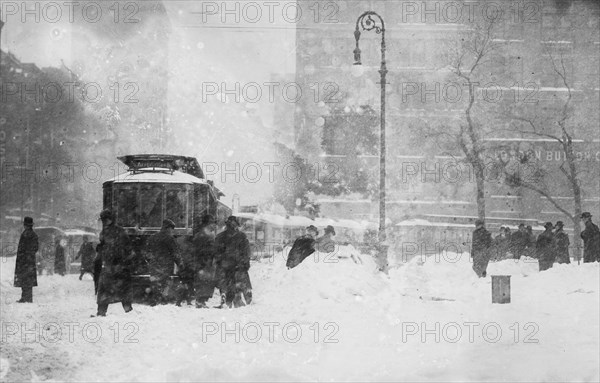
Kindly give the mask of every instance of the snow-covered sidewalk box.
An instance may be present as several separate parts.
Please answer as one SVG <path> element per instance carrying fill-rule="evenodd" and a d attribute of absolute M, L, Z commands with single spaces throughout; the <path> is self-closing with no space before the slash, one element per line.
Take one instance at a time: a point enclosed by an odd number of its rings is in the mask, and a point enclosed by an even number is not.
<path fill-rule="evenodd" d="M 372 259 L 362 254 L 363 264 L 345 256 L 354 251 L 349 248 L 341 251 L 337 261 L 322 254 L 308 258 L 293 270 L 285 269 L 285 252 L 252 265 L 251 272 L 255 298 L 252 306 L 231 310 L 201 310 L 189 307 L 135 305 L 132 313 L 124 314 L 120 305 L 111 305 L 107 318 L 88 318 L 96 310 L 91 278 L 80 282 L 75 275 L 39 277 L 39 287 L 34 288 L 34 304 L 16 304 L 20 291 L 12 286 L 14 258 L 1 259 L 1 289 L 2 341 L 0 371 L 5 381 L 41 380 L 68 381 L 229 381 L 233 380 L 272 381 L 356 380 L 379 381 L 399 380 L 436 381 L 460 380 L 477 381 L 596 381 L 600 380 L 599 365 L 600 268 L 598 264 L 558 265 L 540 274 L 534 260 L 490 262 L 488 275 L 511 275 L 512 302 L 504 305 L 491 304 L 491 278 L 478 279 L 472 270 L 468 254 L 447 258 L 415 258 L 391 271 L 388 276 L 378 273 Z"/>

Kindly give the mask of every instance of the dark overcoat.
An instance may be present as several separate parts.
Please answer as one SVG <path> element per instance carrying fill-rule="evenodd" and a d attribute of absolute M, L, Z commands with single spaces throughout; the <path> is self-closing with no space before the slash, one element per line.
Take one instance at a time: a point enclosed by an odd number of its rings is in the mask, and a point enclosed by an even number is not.
<path fill-rule="evenodd" d="M 589 221 L 585 223 L 585 228 L 580 235 L 584 242 L 584 263 L 592 262 L 596 261 L 600 262 L 600 231 L 597 225 Z"/>
<path fill-rule="evenodd" d="M 539 266 L 540 271 L 546 270 L 552 267 L 556 257 L 555 249 L 553 245 L 554 241 L 553 238 L 553 234 L 551 230 L 546 230 L 538 236 L 536 243 L 536 250 Z"/>
<path fill-rule="evenodd" d="M 554 242 L 554 249 L 556 256 L 556 261 L 559 263 L 570 263 L 569 249 L 570 241 L 568 235 L 564 231 L 560 230 L 555 233 L 553 238 Z"/>
<path fill-rule="evenodd" d="M 218 266 L 219 266 L 225 270 L 235 269 L 240 270 L 244 269 L 247 270 L 250 268 L 250 255 L 251 251 L 249 242 L 246 236 L 243 232 L 235 230 L 225 230 L 217 235 L 215 239 L 215 253 Z"/>
<path fill-rule="evenodd" d="M 57 273 L 61 275 L 65 275 L 66 273 L 66 266 L 65 251 L 63 246 L 59 243 L 58 242 L 55 246 L 54 268 L 54 272 Z"/>
<path fill-rule="evenodd" d="M 180 254 L 178 246 L 174 237 L 165 231 L 162 230 L 151 236 L 148 243 L 148 249 L 151 253 L 151 257 L 149 261 L 149 271 L 152 276 L 159 279 L 166 279 L 173 275 L 174 267 L 175 264 L 181 266 Z"/>
<path fill-rule="evenodd" d="M 201 230 L 195 235 L 193 241 L 194 245 L 195 275 L 195 288 L 198 296 L 201 296 L 210 298 L 213 294 L 216 283 L 215 246 L 215 240 L 214 236 L 208 234 Z"/>
<path fill-rule="evenodd" d="M 472 244 L 471 255 L 473 259 L 473 264 L 472 268 L 479 277 L 485 277 L 487 274 L 487 268 L 491 255 L 492 238 L 490 232 L 483 227 L 480 227 L 473 231 L 472 238 Z"/>
<path fill-rule="evenodd" d="M 97 297 L 98 304 L 108 304 L 118 302 L 132 302 L 132 294 L 131 271 L 133 263 L 133 254 L 130 240 L 124 229 L 114 223 L 105 227 L 100 234 L 100 242 L 97 248 L 98 256 L 102 261 L 102 268 L 99 279 Z"/>
<path fill-rule="evenodd" d="M 31 227 L 27 227 L 21 235 L 18 246 L 15 269 L 14 282 L 14 287 L 28 287 L 37 286 L 36 251 L 37 253 L 39 245 L 38 241 L 38 237 Z"/>
<path fill-rule="evenodd" d="M 240 231 L 228 229 L 216 236 L 215 241 L 215 256 L 217 268 L 217 272 L 218 286 L 222 293 L 225 292 L 229 303 L 234 297 L 240 294 L 246 294 L 252 290 L 252 287 L 248 272 L 250 265 L 250 259 L 251 251 L 249 242 L 245 234 Z"/>
<path fill-rule="evenodd" d="M 286 266 L 291 269 L 295 267 L 302 262 L 315 251 L 315 247 L 316 243 L 315 239 L 309 236 L 303 236 L 296 239 L 290 251 L 286 262 Z"/>
<path fill-rule="evenodd" d="M 81 257 L 81 272 L 87 272 L 94 273 L 94 261 L 96 254 L 93 244 L 90 242 L 86 242 L 81 244 L 78 254 L 78 258 Z"/>
<path fill-rule="evenodd" d="M 527 232 L 518 230 L 511 235 L 511 250 L 513 254 L 513 258 L 518 259 L 522 256 L 526 254 L 526 249 L 529 243 L 529 235 Z"/>

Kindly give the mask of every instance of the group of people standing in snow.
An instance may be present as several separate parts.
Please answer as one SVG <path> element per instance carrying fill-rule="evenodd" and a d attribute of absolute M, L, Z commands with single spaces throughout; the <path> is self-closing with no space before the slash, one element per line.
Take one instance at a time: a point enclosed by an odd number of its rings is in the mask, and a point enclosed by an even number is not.
<path fill-rule="evenodd" d="M 252 287 L 249 275 L 251 248 L 246 236 L 240 229 L 240 224 L 236 216 L 231 216 L 225 221 L 226 229 L 217 235 L 217 221 L 212 215 L 207 214 L 203 218 L 195 236 L 174 238 L 173 233 L 175 225 L 169 218 L 164 221 L 160 232 L 150 237 L 147 248 L 150 252 L 148 262 L 151 281 L 151 305 L 164 304 L 169 302 L 170 289 L 169 280 L 175 264 L 177 266 L 180 283 L 175 287 L 176 303 L 179 307 L 184 301 L 190 304 L 194 300 L 197 308 L 207 308 L 207 301 L 212 297 L 215 288 L 219 289 L 221 300 L 219 307 L 239 307 L 252 302 Z"/>
<path fill-rule="evenodd" d="M 221 306 L 238 307 L 252 302 L 252 287 L 248 273 L 250 266 L 250 244 L 245 234 L 239 230 L 240 226 L 238 219 L 232 215 L 227 219 L 225 230 L 217 235 L 217 223 L 212 215 L 207 214 L 202 219 L 202 223 L 193 238 L 185 237 L 175 238 L 174 233 L 175 224 L 169 218 L 163 221 L 161 230 L 148 239 L 146 253 L 151 285 L 149 291 L 152 305 L 169 303 L 172 292 L 171 277 L 177 265 L 180 284 L 174 288 L 178 306 L 185 300 L 190 305 L 195 298 L 197 308 L 205 308 L 207 302 L 213 295 L 214 289 L 218 287 L 221 297 Z M 80 280 L 86 272 L 93 273 L 98 306 L 96 316 L 105 316 L 110 303 L 121 302 L 125 312 L 131 311 L 133 298 L 132 274 L 136 256 L 130 239 L 125 230 L 116 224 L 111 210 L 104 210 L 99 214 L 103 227 L 100 237 L 100 243 L 95 247 L 86 237 L 77 256 L 82 258 Z M 24 217 L 24 230 L 20 237 L 15 268 L 14 286 L 22 288 L 20 303 L 33 302 L 32 288 L 37 285 L 36 254 L 39 248 L 38 236 L 33 229 L 33 218 Z"/>
<path fill-rule="evenodd" d="M 509 229 L 505 227 L 500 228 L 501 233 L 492 239 L 492 234 L 486 229 L 484 220 L 477 220 L 475 224 L 476 228 L 472 236 L 472 248 L 471 255 L 473 259 L 473 268 L 478 277 L 485 277 L 488 263 L 492 259 L 499 260 L 511 256 L 515 259 L 520 259 L 523 255 L 537 258 L 540 272 L 552 268 L 554 263 L 570 263 L 569 247 L 570 243 L 569 237 L 564 231 L 564 225 L 562 221 L 558 221 L 555 225 L 548 221 L 544 226 L 545 230 L 535 238 L 531 226 L 526 227 L 520 223 L 518 231 L 511 233 Z M 586 228 L 581 233 L 581 237 L 584 243 L 583 263 L 600 262 L 600 230 L 591 220 L 592 216 L 589 212 L 585 212 L 580 215 Z"/>
<path fill-rule="evenodd" d="M 250 246 L 246 235 L 239 230 L 240 225 L 236 216 L 230 216 L 226 221 L 226 230 L 216 235 L 217 226 L 215 218 L 208 214 L 202 217 L 202 222 L 196 235 L 192 238 L 183 237 L 176 239 L 174 235 L 175 224 L 171 219 L 165 219 L 159 232 L 149 238 L 146 246 L 150 283 L 149 292 L 151 305 L 166 304 L 171 301 L 172 289 L 171 277 L 177 265 L 180 282 L 175 288 L 178 306 L 185 300 L 190 305 L 195 297 L 197 308 L 207 308 L 206 302 L 212 297 L 215 288 L 219 289 L 221 300 L 220 307 L 237 307 L 252 303 L 252 288 L 248 272 L 250 267 Z M 104 316 L 109 303 L 121 302 L 126 313 L 131 310 L 132 294 L 131 277 L 134 261 L 134 254 L 131 243 L 123 228 L 116 225 L 110 210 L 105 210 L 100 214 L 104 227 L 100 235 L 100 243 L 97 248 L 98 255 L 102 260 L 102 266 L 97 293 L 98 311 L 97 315 Z"/>

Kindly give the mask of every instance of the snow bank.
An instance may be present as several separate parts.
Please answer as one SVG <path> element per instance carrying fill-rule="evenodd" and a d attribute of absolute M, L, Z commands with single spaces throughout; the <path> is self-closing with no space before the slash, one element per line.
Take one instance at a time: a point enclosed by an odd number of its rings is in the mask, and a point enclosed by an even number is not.
<path fill-rule="evenodd" d="M 0 264 L 1 302 L 3 341 L 0 353 L 0 372 L 9 381 L 230 381 L 234 380 L 273 381 L 357 380 L 380 381 L 400 380 L 421 381 L 459 380 L 470 381 L 599 381 L 600 268 L 598 264 L 558 265 L 540 274 L 534 260 L 495 262 L 488 266 L 489 275 L 511 275 L 511 304 L 491 304 L 491 277 L 478 279 L 472 270 L 469 255 L 447 254 L 443 257 L 415 258 L 391 270 L 388 276 L 375 272 L 375 264 L 369 256 L 362 255 L 363 264 L 353 262 L 353 247 L 341 247 L 335 255 L 315 254 L 290 271 L 284 266 L 288 248 L 272 257 L 253 264 L 250 271 L 255 297 L 252 305 L 238 309 L 227 310 L 166 306 L 153 307 L 134 305 L 134 312 L 125 315 L 120 305 L 110 305 L 107 318 L 88 318 L 95 310 L 92 279 L 87 276 L 80 282 L 76 275 L 39 277 L 39 287 L 34 288 L 34 304 L 16 304 L 20 291 L 12 286 L 14 258 L 6 259 Z M 65 323 L 77 323 L 71 341 Z M 37 340 L 31 338 L 37 323 L 39 327 Z M 215 295 L 210 303 L 215 305 L 219 298 Z M 85 326 L 90 334 L 81 333 Z"/>
<path fill-rule="evenodd" d="M 383 287 L 383 281 L 376 273 L 376 265 L 370 256 L 361 255 L 352 245 L 337 246 L 336 251 L 331 253 L 315 252 L 295 268 L 288 270 L 285 264 L 290 248 L 286 247 L 282 253 L 270 260 L 270 267 L 264 271 L 269 281 L 269 288 L 264 298 L 273 302 L 284 302 L 288 301 L 293 305 L 311 305 L 320 306 L 334 303 L 351 303 L 373 294 Z"/>

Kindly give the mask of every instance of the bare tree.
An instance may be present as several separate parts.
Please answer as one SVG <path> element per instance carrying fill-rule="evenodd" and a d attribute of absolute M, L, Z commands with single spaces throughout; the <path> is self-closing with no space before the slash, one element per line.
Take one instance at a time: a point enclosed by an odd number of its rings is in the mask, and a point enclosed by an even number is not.
<path fill-rule="evenodd" d="M 488 119 L 491 114 L 487 109 L 489 102 L 482 98 L 478 86 L 486 83 L 487 69 L 492 62 L 493 54 L 500 48 L 500 44 L 494 40 L 494 33 L 497 20 L 493 19 L 479 24 L 473 23 L 466 32 L 459 34 L 456 44 L 448 51 L 446 68 L 462 87 L 461 113 L 458 117 L 458 123 L 454 124 L 443 123 L 436 125 L 430 124 L 422 130 L 421 134 L 427 139 L 433 139 L 440 148 L 448 149 L 444 153 L 451 156 L 455 153 L 459 152 L 465 157 L 457 160 L 468 164 L 472 169 L 476 185 L 476 200 L 479 219 L 484 219 L 486 214 L 485 186 L 486 176 L 486 169 L 494 162 L 494 158 L 488 154 L 488 149 L 484 140 L 486 133 L 492 127 Z"/>
<path fill-rule="evenodd" d="M 556 59 L 548 49 L 544 49 L 549 58 L 553 73 L 557 76 L 563 88 L 555 91 L 567 94 L 560 104 L 554 111 L 544 108 L 540 111 L 534 108 L 528 108 L 526 112 L 522 113 L 511 111 L 510 116 L 516 122 L 512 126 L 512 131 L 526 137 L 536 137 L 550 139 L 558 143 L 564 155 L 559 168 L 564 180 L 570 191 L 572 198 L 572 202 L 563 202 L 552 195 L 552 189 L 556 190 L 559 180 L 550 177 L 548 172 L 535 163 L 535 156 L 526 155 L 521 158 L 519 166 L 511 166 L 507 163 L 503 164 L 505 181 L 509 186 L 526 188 L 533 191 L 546 198 L 554 207 L 565 215 L 574 225 L 575 258 L 579 261 L 580 257 L 580 216 L 582 212 L 582 193 L 581 178 L 585 171 L 579 163 L 574 146 L 576 132 L 581 132 L 583 128 L 574 121 L 574 108 L 572 104 L 574 92 L 563 53 Z"/>

